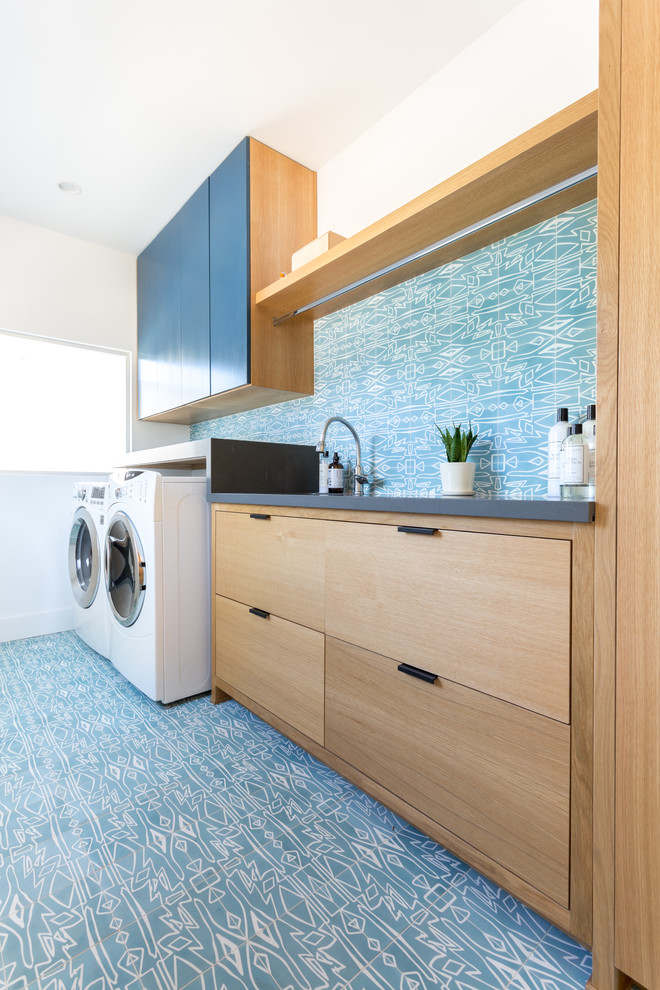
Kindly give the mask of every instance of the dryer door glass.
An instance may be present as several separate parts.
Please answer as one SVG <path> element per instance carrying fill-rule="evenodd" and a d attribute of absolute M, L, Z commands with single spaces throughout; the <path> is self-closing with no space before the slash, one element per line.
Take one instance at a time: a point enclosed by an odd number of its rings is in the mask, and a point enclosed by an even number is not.
<path fill-rule="evenodd" d="M 105 545 L 106 581 L 109 603 L 115 618 L 122 626 L 130 626 L 136 621 L 142 608 L 146 591 L 146 567 L 141 544 L 137 533 L 130 519 L 126 513 L 118 511 L 109 522 Z"/>
<path fill-rule="evenodd" d="M 69 538 L 68 560 L 70 580 L 75 599 L 82 608 L 89 607 L 95 599 L 100 579 L 98 534 L 93 519 L 84 507 L 80 507 L 75 514 Z"/>

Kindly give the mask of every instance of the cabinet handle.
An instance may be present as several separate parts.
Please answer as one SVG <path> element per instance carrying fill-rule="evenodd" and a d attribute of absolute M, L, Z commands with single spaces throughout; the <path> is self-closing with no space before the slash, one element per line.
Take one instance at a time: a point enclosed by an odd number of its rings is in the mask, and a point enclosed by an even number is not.
<path fill-rule="evenodd" d="M 434 683 L 438 676 L 428 671 L 405 663 L 398 665 L 398 671 L 425 681 L 429 683 Z"/>
<path fill-rule="evenodd" d="M 270 515 L 266 514 L 252 513 L 250 513 L 250 518 L 255 519 L 265 520 L 269 520 L 270 519 Z"/>
<path fill-rule="evenodd" d="M 268 612 L 254 607 L 249 609 L 249 613 L 257 616 L 263 618 L 268 618 L 271 614 Z"/>
<path fill-rule="evenodd" d="M 439 531 L 434 528 L 430 528 L 407 526 L 399 526 L 397 529 L 398 532 L 430 536 Z"/>

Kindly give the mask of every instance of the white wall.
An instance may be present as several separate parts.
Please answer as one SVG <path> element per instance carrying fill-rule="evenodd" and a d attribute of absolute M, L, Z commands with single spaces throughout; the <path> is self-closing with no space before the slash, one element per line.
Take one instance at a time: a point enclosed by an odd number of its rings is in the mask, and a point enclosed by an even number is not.
<path fill-rule="evenodd" d="M 72 507 L 71 488 L 78 476 L 71 474 L 38 474 L 0 473 L 0 544 L 2 555 L 2 569 L 0 573 L 0 642 L 50 633 L 73 628 L 72 596 L 69 583 L 67 555 Z"/>
<path fill-rule="evenodd" d="M 136 260 L 134 256 L 6 217 L 0 217 L 0 328 L 130 351 L 135 365 L 136 338 Z M 136 404 L 133 400 L 133 414 L 130 428 L 129 449 L 138 449 L 185 441 L 190 437 L 188 427 L 135 421 Z"/>
<path fill-rule="evenodd" d="M 318 172 L 319 233 L 330 229 L 349 237 L 594 89 L 598 87 L 598 0 L 525 0 Z"/>
<path fill-rule="evenodd" d="M 136 319 L 135 257 L 8 218 L 0 218 L 0 328 L 43 336 L 122 349 L 136 353 Z M 73 475 L 4 473 L 0 464 L 0 640 L 37 635 L 72 627 L 72 603 L 66 563 Z M 136 449 L 189 439 L 189 428 L 131 422 L 132 446 Z M 12 423 L 2 423 L 2 429 L 21 430 L 20 409 Z M 87 393 L 91 401 L 94 393 L 92 382 Z"/>

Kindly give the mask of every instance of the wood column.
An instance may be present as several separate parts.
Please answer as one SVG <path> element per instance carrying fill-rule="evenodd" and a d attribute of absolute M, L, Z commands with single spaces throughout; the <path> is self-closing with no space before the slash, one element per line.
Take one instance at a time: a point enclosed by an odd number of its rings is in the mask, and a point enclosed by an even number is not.
<path fill-rule="evenodd" d="M 658 430 L 660 414 L 660 104 L 660 7 L 656 0 L 623 0 L 621 26 L 620 277 L 619 289 L 619 470 L 617 559 L 616 791 L 615 884 L 615 959 L 617 966 L 650 990 L 660 987 L 660 504 Z"/>
<path fill-rule="evenodd" d="M 596 536 L 594 844 L 594 956 L 592 984 L 598 990 L 615 990 L 633 980 L 649 990 L 660 988 L 660 458 L 657 441 L 660 410 L 660 124 L 660 7 L 655 0 L 601 0 L 601 70 L 599 116 L 598 421 L 598 504 Z"/>
<path fill-rule="evenodd" d="M 617 529 L 617 441 L 618 395 L 620 121 L 621 21 L 621 0 L 600 0 L 598 232 L 597 353 L 597 502 L 595 534 L 594 621 L 594 761 L 593 794 L 593 967 L 591 986 L 597 990 L 618 990 L 627 983 L 616 969 L 614 961 L 615 727 Z"/>

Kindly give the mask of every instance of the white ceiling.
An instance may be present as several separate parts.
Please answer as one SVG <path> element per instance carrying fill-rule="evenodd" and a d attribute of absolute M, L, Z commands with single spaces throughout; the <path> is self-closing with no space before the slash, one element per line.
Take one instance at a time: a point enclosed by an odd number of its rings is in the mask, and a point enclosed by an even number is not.
<path fill-rule="evenodd" d="M 521 0 L 59 0 L 0 0 L 0 214 L 137 254 L 242 138 L 247 133 L 313 168 L 321 167 L 516 5 Z M 57 188 L 61 179 L 80 183 L 83 195 L 67 196 Z"/>

